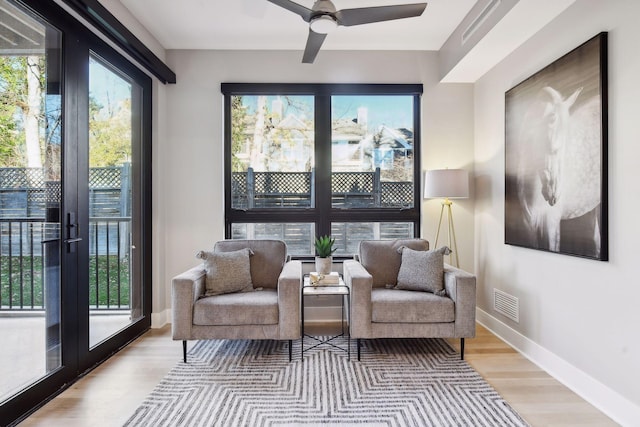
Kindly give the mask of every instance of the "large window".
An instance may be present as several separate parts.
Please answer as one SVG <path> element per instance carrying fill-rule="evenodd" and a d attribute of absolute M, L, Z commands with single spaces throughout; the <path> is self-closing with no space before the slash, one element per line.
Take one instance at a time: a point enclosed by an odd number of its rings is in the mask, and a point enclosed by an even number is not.
<path fill-rule="evenodd" d="M 225 96 L 225 138 L 226 238 L 243 239 L 279 238 L 287 243 L 290 254 L 297 256 L 312 256 L 314 236 L 330 234 L 337 239 L 337 255 L 347 256 L 356 252 L 360 240 L 416 237 L 419 229 L 420 209 L 419 197 L 420 99 L 423 85 L 336 85 L 222 84 L 222 90 Z"/>

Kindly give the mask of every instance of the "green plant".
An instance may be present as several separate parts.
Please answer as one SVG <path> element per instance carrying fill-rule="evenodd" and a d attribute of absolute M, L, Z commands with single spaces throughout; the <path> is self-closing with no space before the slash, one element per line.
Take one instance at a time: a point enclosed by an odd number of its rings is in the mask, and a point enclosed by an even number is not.
<path fill-rule="evenodd" d="M 315 239 L 315 243 L 314 243 L 316 251 L 318 257 L 323 258 L 329 257 L 337 250 L 334 247 L 335 239 L 327 235 L 321 236 Z"/>

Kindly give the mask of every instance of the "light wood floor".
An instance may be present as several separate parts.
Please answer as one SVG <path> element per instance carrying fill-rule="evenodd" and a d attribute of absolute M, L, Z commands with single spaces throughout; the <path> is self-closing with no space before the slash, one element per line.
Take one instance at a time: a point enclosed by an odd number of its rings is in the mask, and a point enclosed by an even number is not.
<path fill-rule="evenodd" d="M 182 354 L 181 343 L 172 341 L 170 337 L 170 326 L 150 331 L 76 383 L 24 421 L 21 426 L 73 427 L 78 426 L 121 426 L 146 396 L 172 367 L 178 362 Z M 465 359 L 533 426 L 615 426 L 614 422 L 515 351 L 483 327 L 478 325 L 476 338 L 466 340 Z M 452 345 L 458 349 L 459 340 L 451 340 Z"/>

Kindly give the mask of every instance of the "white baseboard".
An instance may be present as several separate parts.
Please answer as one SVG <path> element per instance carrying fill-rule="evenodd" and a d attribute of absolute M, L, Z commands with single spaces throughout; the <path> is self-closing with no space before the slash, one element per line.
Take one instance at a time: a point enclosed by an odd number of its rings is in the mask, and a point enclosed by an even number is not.
<path fill-rule="evenodd" d="M 631 426 L 636 425 L 640 419 L 640 407 L 636 405 L 621 395 L 543 347 L 528 338 L 501 321 L 477 307 L 476 312 L 476 321 L 482 325 L 563 384 L 618 423 L 624 426 Z"/>
<path fill-rule="evenodd" d="M 151 313 L 151 328 L 155 329 L 160 328 L 169 323 L 171 323 L 171 309 L 166 309 L 158 313 Z"/>

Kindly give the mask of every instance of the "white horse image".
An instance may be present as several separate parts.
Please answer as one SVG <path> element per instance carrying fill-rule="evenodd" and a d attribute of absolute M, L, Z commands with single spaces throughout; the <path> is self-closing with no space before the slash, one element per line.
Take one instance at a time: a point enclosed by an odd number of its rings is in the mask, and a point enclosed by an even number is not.
<path fill-rule="evenodd" d="M 560 234 L 561 220 L 577 218 L 593 210 L 601 201 L 600 127 L 601 119 L 601 104 L 596 96 L 572 109 L 582 91 L 582 87 L 566 98 L 556 90 L 548 86 L 542 89 L 542 98 L 527 112 L 521 132 L 521 140 L 530 150 L 519 153 L 516 184 L 518 197 L 523 213 L 525 225 L 533 242 L 540 248 L 558 252 L 560 248 Z M 589 230 L 589 238 L 593 240 L 597 257 L 600 250 L 600 219 L 594 216 L 593 230 Z"/>

